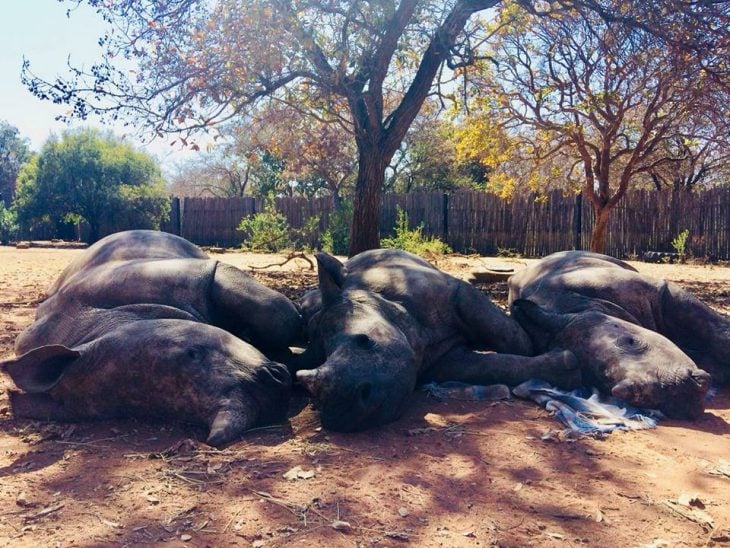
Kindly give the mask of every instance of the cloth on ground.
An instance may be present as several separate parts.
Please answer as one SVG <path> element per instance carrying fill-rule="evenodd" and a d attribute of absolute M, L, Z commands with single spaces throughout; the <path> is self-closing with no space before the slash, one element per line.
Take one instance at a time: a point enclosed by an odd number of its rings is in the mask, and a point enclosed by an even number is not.
<path fill-rule="evenodd" d="M 488 400 L 502 400 L 511 398 L 510 389 L 505 384 L 485 385 L 473 385 L 456 381 L 448 381 L 441 383 L 432 382 L 421 386 L 421 390 L 425 391 L 430 396 L 440 400 L 451 399 L 471 401 Z"/>
<path fill-rule="evenodd" d="M 571 391 L 563 391 L 540 379 L 531 379 L 514 388 L 511 392 L 518 398 L 531 399 L 552 413 L 573 433 L 591 435 L 607 433 L 616 430 L 638 430 L 656 427 L 657 420 L 663 416 L 659 411 L 635 408 L 615 398 L 601 399 L 596 388 L 581 388 Z M 482 400 L 502 400 L 511 398 L 509 388 L 505 385 L 472 385 L 460 382 L 449 381 L 442 383 L 431 383 L 421 386 L 422 390 L 439 400 L 450 399 L 475 401 Z"/>
<path fill-rule="evenodd" d="M 616 430 L 639 430 L 657 427 L 657 420 L 663 416 L 659 411 L 635 408 L 615 398 L 601 399 L 596 388 L 580 388 L 570 391 L 563 391 L 539 379 L 532 379 L 515 387 L 512 392 L 517 397 L 534 401 L 552 413 L 573 432 L 583 434 L 607 433 Z"/>

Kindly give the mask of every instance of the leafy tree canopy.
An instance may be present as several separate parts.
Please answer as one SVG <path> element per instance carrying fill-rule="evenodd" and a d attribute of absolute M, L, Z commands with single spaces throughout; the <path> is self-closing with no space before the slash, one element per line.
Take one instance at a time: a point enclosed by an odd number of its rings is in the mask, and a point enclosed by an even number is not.
<path fill-rule="evenodd" d="M 503 3 L 498 0 L 399 0 L 355 1 L 333 0 L 85 0 L 109 21 L 114 30 L 100 40 L 106 51 L 104 61 L 87 71 L 72 68 L 71 77 L 49 82 L 34 75 L 26 62 L 22 78 L 37 96 L 71 105 L 73 116 L 84 118 L 92 112 L 147 125 L 159 133 L 180 132 L 186 141 L 189 134 L 229 120 L 245 118 L 250 106 L 266 98 L 289 104 L 326 122 L 338 121 L 350 127 L 357 148 L 358 168 L 354 194 L 351 254 L 379 245 L 377 222 L 386 169 L 434 85 L 479 59 L 479 48 L 495 30 L 475 15 Z M 715 79 L 728 76 L 721 52 L 727 49 L 727 3 L 683 0 L 571 0 L 541 1 L 517 0 L 514 9 L 543 16 L 579 7 L 609 22 L 644 29 L 704 63 L 705 72 Z"/>
<path fill-rule="evenodd" d="M 541 179 L 550 171 L 567 180 L 581 180 L 584 195 L 590 200 L 596 217 L 590 248 L 595 251 L 603 251 L 609 212 L 620 202 L 630 185 L 647 179 L 648 175 L 689 156 L 688 152 L 667 145 L 672 141 L 687 142 L 691 130 L 705 141 L 720 138 L 727 130 L 726 116 L 713 120 L 706 112 L 725 109 L 729 96 L 721 64 L 717 63 L 718 51 L 697 52 L 659 38 L 642 24 L 628 26 L 620 22 L 621 6 L 616 2 L 616 18 L 593 10 L 563 8 L 546 15 L 531 14 L 519 9 L 518 3 L 505 5 L 500 14 L 500 26 L 487 52 L 490 62 L 480 63 L 473 90 L 492 119 L 498 119 L 518 145 L 519 152 L 531 155 L 534 164 L 529 179 Z M 664 13 L 669 34 L 684 32 L 689 42 L 702 40 L 695 32 L 694 20 L 681 17 L 673 24 L 676 14 Z M 483 136 L 488 149 L 492 127 L 477 120 L 471 122 L 472 131 Z"/>
<path fill-rule="evenodd" d="M 169 205 L 159 167 L 153 158 L 112 136 L 93 129 L 85 129 L 65 133 L 60 137 L 50 137 L 38 155 L 34 156 L 22 169 L 18 179 L 18 188 L 15 203 L 20 221 L 31 224 L 45 221 L 82 220 L 89 224 L 89 239 L 93 242 L 103 235 L 102 230 L 109 231 L 126 228 L 158 228 L 160 220 L 168 213 Z"/>
<path fill-rule="evenodd" d="M 18 173 L 22 164 L 28 160 L 30 156 L 30 152 L 28 141 L 20 136 L 19 130 L 5 121 L 0 120 L 0 197 L 6 206 L 10 204 L 15 192 L 16 181 Z"/>

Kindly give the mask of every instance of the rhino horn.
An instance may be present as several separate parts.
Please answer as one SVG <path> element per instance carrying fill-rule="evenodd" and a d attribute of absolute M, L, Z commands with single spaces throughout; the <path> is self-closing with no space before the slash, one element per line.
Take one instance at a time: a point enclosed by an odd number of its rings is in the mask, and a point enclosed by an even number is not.
<path fill-rule="evenodd" d="M 612 395 L 620 400 L 627 402 L 631 402 L 633 395 L 635 391 L 635 384 L 628 379 L 624 379 L 612 387 L 611 392 Z"/>
<path fill-rule="evenodd" d="M 256 422 L 256 418 L 253 413 L 248 413 L 243 409 L 235 407 L 231 405 L 227 405 L 220 408 L 212 420 L 208 437 L 206 443 L 214 447 L 220 447 L 230 443 L 239 437 L 247 430 L 253 427 Z"/>
<path fill-rule="evenodd" d="M 346 274 L 344 265 L 334 257 L 325 253 L 317 253 L 316 258 L 318 265 L 318 271 L 319 287 L 323 304 L 327 304 L 336 301 L 340 297 L 344 280 Z"/>
<path fill-rule="evenodd" d="M 29 393 L 39 393 L 46 392 L 58 384 L 69 366 L 81 356 L 80 352 L 61 345 L 48 345 L 33 349 L 13 359 L 0 362 L 0 369 L 10 376 L 17 387 Z"/>
<path fill-rule="evenodd" d="M 310 394 L 315 395 L 317 392 L 317 387 L 319 383 L 320 372 L 319 369 L 304 369 L 296 372 L 296 377 L 299 382 L 305 387 Z"/>

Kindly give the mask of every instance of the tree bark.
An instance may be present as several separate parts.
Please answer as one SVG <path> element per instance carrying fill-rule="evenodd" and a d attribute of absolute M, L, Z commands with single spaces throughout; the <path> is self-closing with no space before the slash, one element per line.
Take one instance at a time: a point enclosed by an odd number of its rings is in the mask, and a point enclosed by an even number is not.
<path fill-rule="evenodd" d="M 100 227 L 97 222 L 93 222 L 87 221 L 89 226 L 89 234 L 87 243 L 91 245 L 99 240 L 100 232 Z"/>
<path fill-rule="evenodd" d="M 382 151 L 375 148 L 369 151 L 360 151 L 359 156 L 358 173 L 353 202 L 353 212 L 348 255 L 352 256 L 365 250 L 378 248 L 380 244 L 379 228 L 380 202 L 383 190 L 385 177 L 385 169 L 387 162 Z"/>
<path fill-rule="evenodd" d="M 605 253 L 606 240 L 607 234 L 608 224 L 611 208 L 607 206 L 598 206 L 595 203 L 593 209 L 595 221 L 591 236 L 590 247 L 590 251 L 598 253 Z"/>

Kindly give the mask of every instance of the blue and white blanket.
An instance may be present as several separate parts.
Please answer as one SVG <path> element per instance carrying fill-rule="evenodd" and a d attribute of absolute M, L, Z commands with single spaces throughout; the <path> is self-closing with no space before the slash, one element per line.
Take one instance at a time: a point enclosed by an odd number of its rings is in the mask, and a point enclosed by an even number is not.
<path fill-rule="evenodd" d="M 602 399 L 595 388 L 580 388 L 570 391 L 560 390 L 539 379 L 532 379 L 521 384 L 513 389 L 513 394 L 517 397 L 534 401 L 552 413 L 573 432 L 584 434 L 606 433 L 615 430 L 639 430 L 657 427 L 657 420 L 663 416 L 659 411 L 635 408 L 615 398 Z"/>
<path fill-rule="evenodd" d="M 563 391 L 539 379 L 532 379 L 521 384 L 513 389 L 512 393 L 518 398 L 531 399 L 552 413 L 573 433 L 591 435 L 602 434 L 617 430 L 638 430 L 656 427 L 657 420 L 663 417 L 659 411 L 635 408 L 615 398 L 602 399 L 595 388 L 581 388 L 570 391 Z M 451 382 L 441 384 L 433 383 L 421 387 L 431 395 L 439 399 L 465 399 L 469 400 L 504 399 L 509 398 L 509 391 L 505 385 L 482 386 Z"/>

